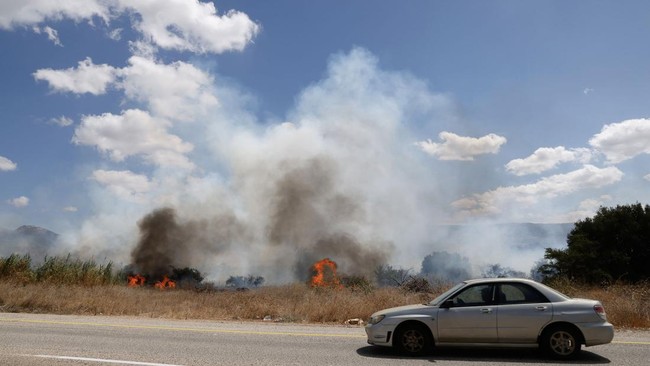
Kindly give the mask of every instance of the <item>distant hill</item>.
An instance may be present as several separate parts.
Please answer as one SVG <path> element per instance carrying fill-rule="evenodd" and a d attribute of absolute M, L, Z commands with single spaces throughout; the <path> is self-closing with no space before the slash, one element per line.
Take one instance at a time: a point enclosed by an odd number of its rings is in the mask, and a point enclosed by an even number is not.
<path fill-rule="evenodd" d="M 437 239 L 442 242 L 461 243 L 471 240 L 490 240 L 498 239 L 507 247 L 520 250 L 527 249 L 537 249 L 551 247 L 561 247 L 566 245 L 567 236 L 574 227 L 574 223 L 545 224 L 527 223 L 508 223 L 504 224 L 483 224 L 461 225 L 445 225 L 440 227 L 440 237 Z"/>
<path fill-rule="evenodd" d="M 35 226 L 23 225 L 14 230 L 4 230 L 0 229 L 0 256 L 7 256 L 14 253 L 21 254 L 30 254 L 33 259 L 39 260 L 45 257 L 51 250 L 57 240 L 59 235 L 47 229 Z"/>
<path fill-rule="evenodd" d="M 520 223 L 515 224 L 496 224 L 495 227 L 507 232 L 513 245 L 518 249 L 544 248 L 549 247 L 554 247 L 558 244 L 565 245 L 568 233 L 574 228 L 574 223 L 548 224 Z"/>
<path fill-rule="evenodd" d="M 517 223 L 510 224 L 445 225 L 438 226 L 437 230 L 440 234 L 434 244 L 444 247 L 451 243 L 466 243 L 475 240 L 497 240 L 505 247 L 520 250 L 542 250 L 548 247 L 562 247 L 566 245 L 567 234 L 575 227 L 573 223 L 551 224 Z M 22 254 L 30 254 L 35 261 L 42 260 L 47 254 L 52 256 L 59 234 L 38 226 L 23 225 L 14 230 L 6 230 L 0 229 L 0 256 L 4 257 L 13 253 Z"/>

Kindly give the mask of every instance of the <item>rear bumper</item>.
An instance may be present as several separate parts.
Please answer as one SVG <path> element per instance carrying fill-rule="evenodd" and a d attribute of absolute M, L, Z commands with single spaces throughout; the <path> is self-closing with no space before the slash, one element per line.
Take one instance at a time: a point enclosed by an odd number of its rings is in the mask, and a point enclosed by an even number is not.
<path fill-rule="evenodd" d="M 582 323 L 576 324 L 579 328 L 584 336 L 586 346 L 591 346 L 610 343 L 613 339 L 614 335 L 614 328 L 612 324 L 607 322 L 603 323 Z"/>

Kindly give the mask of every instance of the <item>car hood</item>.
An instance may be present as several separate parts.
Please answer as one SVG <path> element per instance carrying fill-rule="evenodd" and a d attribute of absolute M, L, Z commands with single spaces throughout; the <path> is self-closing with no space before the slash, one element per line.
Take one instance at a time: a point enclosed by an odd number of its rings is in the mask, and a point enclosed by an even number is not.
<path fill-rule="evenodd" d="M 387 315 L 393 316 L 405 314 L 412 314 L 417 312 L 422 309 L 429 309 L 433 306 L 429 305 L 419 304 L 409 305 L 390 308 L 382 310 L 373 314 L 373 316 L 378 315 Z"/>

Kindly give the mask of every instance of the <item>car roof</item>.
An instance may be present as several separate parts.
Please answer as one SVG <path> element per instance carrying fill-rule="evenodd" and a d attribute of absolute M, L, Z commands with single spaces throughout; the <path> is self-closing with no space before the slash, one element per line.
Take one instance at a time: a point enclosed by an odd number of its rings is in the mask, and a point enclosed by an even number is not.
<path fill-rule="evenodd" d="M 548 298 L 553 302 L 563 301 L 569 298 L 565 295 L 552 288 L 530 279 L 520 278 L 489 278 L 471 279 L 462 282 L 468 285 L 478 284 L 485 283 L 524 283 L 532 286 L 543 293 Z"/>
<path fill-rule="evenodd" d="M 491 282 L 489 283 L 496 282 L 500 283 L 503 282 L 510 282 L 533 283 L 538 283 L 534 281 L 529 279 L 510 277 L 500 277 L 498 278 L 484 278 L 472 279 L 464 281 L 464 282 L 468 284 L 484 283 Z"/>

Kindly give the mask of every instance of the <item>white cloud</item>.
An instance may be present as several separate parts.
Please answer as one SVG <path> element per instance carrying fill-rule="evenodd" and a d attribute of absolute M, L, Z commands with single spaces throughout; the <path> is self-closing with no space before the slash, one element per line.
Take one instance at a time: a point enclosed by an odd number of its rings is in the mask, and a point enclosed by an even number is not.
<path fill-rule="evenodd" d="M 132 55 L 143 57 L 149 59 L 154 59 L 158 50 L 155 46 L 150 43 L 140 40 L 138 41 L 129 41 L 129 49 Z"/>
<path fill-rule="evenodd" d="M 529 174 L 538 174 L 551 169 L 562 163 L 576 161 L 583 163 L 587 163 L 591 160 L 592 152 L 585 148 L 567 149 L 564 147 L 561 146 L 553 148 L 546 147 L 537 149 L 533 154 L 523 159 L 514 159 L 505 165 L 507 171 L 516 175 L 521 176 Z"/>
<path fill-rule="evenodd" d="M 16 169 L 17 165 L 6 157 L 0 156 L 0 171 L 12 171 Z"/>
<path fill-rule="evenodd" d="M 171 64 L 161 64 L 149 59 L 138 56 L 134 56 L 129 59 L 129 66 L 121 70 L 123 80 L 120 85 L 124 90 L 127 97 L 134 100 L 146 103 L 153 114 L 161 117 L 179 120 L 189 120 L 205 112 L 209 108 L 217 105 L 217 99 L 212 91 L 213 80 L 211 76 L 190 64 L 178 61 Z"/>
<path fill-rule="evenodd" d="M 76 144 L 94 146 L 100 151 L 108 154 L 113 161 L 123 161 L 126 157 L 140 155 L 148 162 L 161 166 L 173 166 L 188 169 L 195 167 L 184 154 L 190 152 L 193 148 L 192 144 L 184 142 L 181 138 L 166 131 L 170 124 L 163 119 L 155 118 L 145 111 L 134 109 L 124 111 L 120 116 L 108 113 L 97 116 L 84 116 L 80 124 L 76 129 L 72 141 Z"/>
<path fill-rule="evenodd" d="M 115 80 L 118 69 L 106 64 L 95 65 L 89 57 L 84 60 L 79 62 L 77 68 L 69 68 L 64 70 L 42 69 L 37 70 L 33 75 L 36 80 L 42 80 L 47 81 L 52 89 L 59 92 L 88 93 L 95 95 L 105 94 L 107 87 Z"/>
<path fill-rule="evenodd" d="M 106 21 L 109 19 L 109 10 L 106 4 L 108 1 L 96 0 L 68 0 L 64 1 L 42 0 L 11 0 L 9 1 L 0 1 L 0 28 L 8 29 L 12 29 L 16 27 L 38 24 L 46 20 L 55 20 L 70 19 L 76 21 L 89 20 L 95 17 L 99 17 Z"/>
<path fill-rule="evenodd" d="M 29 203 L 29 198 L 24 196 L 21 196 L 16 198 L 8 200 L 7 203 L 17 208 L 25 207 L 30 204 Z"/>
<path fill-rule="evenodd" d="M 507 142 L 506 138 L 495 134 L 491 134 L 478 138 L 460 136 L 450 132 L 441 132 L 438 137 L 444 142 L 440 143 L 433 143 L 430 139 L 416 143 L 424 152 L 437 157 L 442 160 L 458 160 L 469 161 L 474 160 L 474 156 L 485 154 L 497 154 L 501 146 Z"/>
<path fill-rule="evenodd" d="M 78 208 L 74 206 L 66 206 L 65 208 L 64 206 L 62 210 L 65 212 L 77 212 L 78 210 Z"/>
<path fill-rule="evenodd" d="M 152 184 L 146 176 L 136 174 L 130 171 L 117 171 L 95 170 L 90 178 L 105 186 L 110 192 L 119 197 L 131 201 L 142 201 L 143 195 L 151 190 Z"/>
<path fill-rule="evenodd" d="M 59 117 L 50 119 L 49 122 L 53 124 L 55 124 L 62 127 L 66 127 L 71 125 L 75 122 L 70 118 L 65 116 L 61 116 Z"/>
<path fill-rule="evenodd" d="M 152 59 L 140 56 L 132 56 L 129 60 L 129 66 L 122 69 L 115 68 L 105 64 L 95 66 L 90 58 L 80 61 L 78 67 L 61 70 L 42 69 L 33 74 L 37 80 L 45 80 L 49 82 L 51 88 L 57 91 L 79 93 L 104 94 L 108 87 L 123 89 L 127 98 L 146 104 L 154 115 L 165 118 L 183 121 L 190 120 L 205 113 L 211 108 L 219 104 L 213 92 L 213 79 L 211 75 L 190 64 L 179 61 L 169 64 L 161 64 Z"/>
<path fill-rule="evenodd" d="M 650 181 L 650 174 L 649 174 L 645 176 L 644 175 L 644 179 Z"/>
<path fill-rule="evenodd" d="M 33 29 L 35 33 L 40 34 L 43 32 L 48 36 L 48 39 L 58 46 L 63 46 L 58 36 L 58 31 L 48 26 L 43 27 L 42 29 L 36 26 Z"/>
<path fill-rule="evenodd" d="M 471 215 L 479 215 L 503 212 L 506 207 L 513 204 L 526 206 L 537 203 L 541 199 L 558 197 L 582 190 L 598 188 L 616 183 L 622 179 L 623 174 L 617 167 L 598 168 L 591 165 L 585 165 L 584 167 L 569 173 L 545 177 L 534 183 L 525 185 L 501 187 L 491 191 L 458 200 L 453 203 L 454 207 Z"/>
<path fill-rule="evenodd" d="M 121 40 L 122 36 L 123 29 L 121 28 L 116 28 L 108 33 L 108 37 L 113 40 L 116 41 L 117 41 Z"/>
<path fill-rule="evenodd" d="M 634 157 L 641 154 L 650 154 L 650 119 L 634 119 L 606 125 L 602 128 L 601 132 L 593 136 L 589 141 L 590 145 L 597 149 L 605 155 L 608 162 L 616 164 Z"/>
<path fill-rule="evenodd" d="M 553 221 L 558 222 L 576 222 L 595 215 L 599 208 L 605 206 L 607 202 L 612 200 L 612 197 L 608 195 L 604 195 L 596 199 L 587 199 L 580 202 L 576 210 L 569 212 L 565 214 L 558 215 Z"/>
<path fill-rule="evenodd" d="M 217 10 L 212 2 L 203 2 L 196 0 L 181 1 L 177 0 L 119 0 L 120 8 L 136 12 L 140 16 L 133 27 L 143 34 L 147 40 L 162 48 L 203 53 L 219 53 L 232 50 L 243 50 L 261 28 L 244 13 L 232 10 L 221 16 L 217 15 Z"/>
<path fill-rule="evenodd" d="M 583 89 L 583 94 L 587 95 L 595 91 L 593 88 L 588 88 L 588 87 Z"/>
<path fill-rule="evenodd" d="M 78 21 L 86 20 L 91 21 L 96 16 L 108 24 L 110 18 L 130 13 L 134 28 L 144 36 L 144 40 L 161 48 L 202 53 L 220 53 L 233 50 L 242 51 L 260 30 L 260 26 L 254 22 L 244 13 L 232 10 L 222 15 L 217 15 L 217 10 L 212 2 L 203 2 L 196 0 L 69 0 L 63 1 L 41 0 L 0 1 L 0 29 L 12 29 L 23 26 L 34 26 L 46 21 L 56 21 L 67 19 Z M 58 39 L 56 31 L 49 27 L 41 29 L 54 41 Z M 107 35 L 114 39 L 120 38 L 120 31 L 114 30 Z"/>

